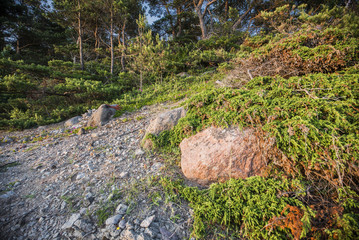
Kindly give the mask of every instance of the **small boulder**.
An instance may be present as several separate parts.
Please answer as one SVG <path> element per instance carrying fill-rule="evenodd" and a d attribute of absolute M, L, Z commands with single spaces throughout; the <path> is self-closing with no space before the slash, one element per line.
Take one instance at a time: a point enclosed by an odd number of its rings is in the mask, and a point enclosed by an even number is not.
<path fill-rule="evenodd" d="M 156 117 L 156 118 L 152 120 L 146 130 L 146 132 L 145 137 L 142 143 L 144 148 L 147 149 L 151 149 L 152 147 L 151 140 L 145 138 L 149 134 L 159 135 L 162 132 L 166 130 L 170 130 L 175 126 L 176 126 L 180 118 L 184 117 L 186 114 L 186 110 L 182 107 L 165 112 L 161 113 Z"/>
<path fill-rule="evenodd" d="M 265 138 L 256 133 L 254 129 L 248 128 L 242 130 L 235 128 L 220 129 L 220 128 L 211 127 L 189 138 L 182 141 L 180 145 L 181 151 L 181 167 L 184 174 L 188 179 L 193 180 L 201 184 L 208 184 L 217 181 L 224 181 L 233 178 L 245 178 L 257 175 L 261 175 L 266 166 L 268 155 L 272 153 L 275 142 L 274 138 Z"/>
<path fill-rule="evenodd" d="M 87 126 L 91 126 L 93 127 L 98 126 L 102 126 L 108 122 L 116 112 L 119 108 L 118 105 L 113 106 L 113 105 L 102 104 L 93 114 L 92 114 L 87 124 Z"/>
<path fill-rule="evenodd" d="M 175 126 L 177 125 L 179 119 L 185 116 L 186 112 L 184 108 L 180 107 L 160 114 L 155 119 L 151 121 L 147 129 L 146 130 L 146 134 L 150 133 L 156 135 L 157 135 L 166 130 L 170 130 L 171 129 Z"/>
<path fill-rule="evenodd" d="M 81 121 L 82 117 L 81 116 L 77 116 L 75 117 L 74 117 L 68 120 L 64 123 L 65 127 L 70 127 L 74 125 L 79 123 Z"/>

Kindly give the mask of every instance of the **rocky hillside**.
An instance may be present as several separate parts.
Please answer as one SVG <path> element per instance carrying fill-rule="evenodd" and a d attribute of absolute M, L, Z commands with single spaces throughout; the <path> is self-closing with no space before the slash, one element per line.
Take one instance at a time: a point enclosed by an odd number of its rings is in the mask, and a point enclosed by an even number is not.
<path fill-rule="evenodd" d="M 1 170 L 0 174 L 1 188 L 0 202 L 1 216 L 0 221 L 1 239 L 181 239 L 189 237 L 189 228 L 191 224 L 190 211 L 185 205 L 177 205 L 161 199 L 153 183 L 157 177 L 172 172 L 178 172 L 178 167 L 164 160 L 161 156 L 142 150 L 140 144 L 150 120 L 160 112 L 174 106 L 162 104 L 149 107 L 144 107 L 139 111 L 110 120 L 106 125 L 98 127 L 85 127 L 88 117 L 86 113 L 75 126 L 66 121 L 67 128 L 63 123 L 41 127 L 20 132 L 2 133 L 3 142 L 1 146 Z"/>

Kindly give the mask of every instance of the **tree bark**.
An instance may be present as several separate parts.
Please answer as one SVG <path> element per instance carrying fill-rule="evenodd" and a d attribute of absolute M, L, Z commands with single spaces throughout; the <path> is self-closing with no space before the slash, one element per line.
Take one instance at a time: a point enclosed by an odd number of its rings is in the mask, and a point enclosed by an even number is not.
<path fill-rule="evenodd" d="M 178 31 L 176 35 L 176 37 L 179 37 L 181 35 L 182 31 L 182 21 L 181 16 L 182 12 L 180 8 L 181 7 L 177 7 L 176 12 L 177 10 L 177 21 Z"/>
<path fill-rule="evenodd" d="M 227 22 L 229 15 L 229 5 L 228 0 L 226 0 L 225 3 L 225 11 L 224 16 L 225 14 L 225 20 L 224 18 L 225 22 Z"/>
<path fill-rule="evenodd" d="M 122 48 L 121 61 L 122 71 L 125 71 L 125 52 L 126 48 L 125 41 L 125 31 L 126 25 L 126 21 L 125 19 L 122 29 L 122 34 L 121 32 L 122 38 Z"/>
<path fill-rule="evenodd" d="M 206 39 L 208 34 L 207 28 L 205 24 L 205 19 L 204 19 L 207 12 L 209 6 L 213 4 L 213 3 L 217 1 L 218 0 L 213 0 L 207 3 L 205 8 L 202 14 L 202 9 L 201 11 L 204 1 L 205 0 L 199 0 L 198 2 L 195 0 L 193 0 L 193 2 L 197 15 L 199 19 L 202 36 L 201 37 L 202 39 Z"/>
<path fill-rule="evenodd" d="M 199 17 L 200 25 L 202 35 L 201 39 L 202 37 L 202 40 L 207 38 L 207 29 L 204 18 L 204 15 L 200 14 L 202 13 L 197 13 L 198 17 Z"/>
<path fill-rule="evenodd" d="M 232 27 L 232 30 L 233 32 L 236 31 L 236 30 L 238 26 L 242 21 L 244 18 L 252 9 L 250 6 L 245 13 L 236 21 Z"/>
<path fill-rule="evenodd" d="M 84 70 L 84 65 L 83 54 L 82 37 L 82 30 L 81 13 L 81 9 L 80 0 L 78 0 L 78 33 L 79 37 L 78 38 L 79 46 L 79 50 L 80 60 L 81 70 Z"/>
<path fill-rule="evenodd" d="M 18 39 L 17 38 L 16 45 L 17 43 L 16 48 L 16 53 L 19 54 L 20 54 L 20 40 Z"/>
<path fill-rule="evenodd" d="M 172 34 L 172 36 L 175 37 L 175 28 L 174 26 L 172 17 L 170 13 L 168 3 L 167 5 L 165 1 L 162 1 L 162 3 L 165 7 L 168 17 L 169 15 L 171 28 Z"/>
<path fill-rule="evenodd" d="M 113 35 L 113 9 L 112 7 L 114 6 L 111 6 L 110 15 L 111 15 L 110 18 L 110 44 L 111 60 L 110 71 L 111 75 L 113 75 L 114 63 L 114 52 Z"/>

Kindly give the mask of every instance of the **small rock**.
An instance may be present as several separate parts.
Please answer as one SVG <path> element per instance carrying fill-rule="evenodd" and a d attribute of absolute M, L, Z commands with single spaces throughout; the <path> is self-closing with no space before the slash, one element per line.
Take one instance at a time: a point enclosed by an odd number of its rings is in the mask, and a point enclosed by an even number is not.
<path fill-rule="evenodd" d="M 121 230 L 117 229 L 115 231 L 111 231 L 110 234 L 113 238 L 115 238 L 119 236 L 121 232 Z"/>
<path fill-rule="evenodd" d="M 6 199 L 11 197 L 15 195 L 16 194 L 12 191 L 9 191 L 4 194 L 0 195 L 1 200 L 2 199 Z"/>
<path fill-rule="evenodd" d="M 121 229 L 125 229 L 126 225 L 126 220 L 123 219 L 119 222 L 118 227 Z"/>
<path fill-rule="evenodd" d="M 78 173 L 76 177 L 76 180 L 79 180 L 85 177 L 86 175 L 83 173 Z"/>
<path fill-rule="evenodd" d="M 99 133 L 91 133 L 91 137 L 94 138 L 98 138 L 99 137 Z"/>
<path fill-rule="evenodd" d="M 167 230 L 166 229 L 166 228 L 161 227 L 160 230 L 160 232 L 162 236 L 162 240 L 179 240 L 179 238 L 175 232 L 173 233 L 172 233 Z"/>
<path fill-rule="evenodd" d="M 139 225 L 140 223 L 141 222 L 137 219 L 134 219 L 133 223 L 136 225 Z"/>
<path fill-rule="evenodd" d="M 186 72 L 180 72 L 182 73 L 178 73 L 177 76 L 184 78 L 191 76 Z"/>
<path fill-rule="evenodd" d="M 136 240 L 136 237 L 135 232 L 130 229 L 125 229 L 127 230 L 123 230 L 120 236 L 120 239 L 123 240 Z"/>
<path fill-rule="evenodd" d="M 81 116 L 77 116 L 75 117 L 74 117 L 66 121 L 64 125 L 67 127 L 70 127 L 80 122 L 81 120 Z"/>
<path fill-rule="evenodd" d="M 175 126 L 176 126 L 180 118 L 184 117 L 186 114 L 186 110 L 182 107 L 165 112 L 161 113 L 154 119 L 152 120 L 151 121 L 148 126 L 145 133 L 145 136 L 142 141 L 142 147 L 146 149 L 151 149 L 153 148 L 153 144 L 151 140 L 147 138 L 148 134 L 151 134 L 158 135 L 162 132 L 166 130 L 170 130 Z"/>
<path fill-rule="evenodd" d="M 142 233 L 140 233 L 140 234 L 136 236 L 136 240 L 149 240 L 153 238 L 148 238 L 147 235 L 146 235 Z"/>
<path fill-rule="evenodd" d="M 81 215 L 85 215 L 87 212 L 87 208 L 81 208 L 79 212 Z"/>
<path fill-rule="evenodd" d="M 84 202 L 85 206 L 87 206 L 91 205 L 95 198 L 94 197 L 92 193 L 88 193 L 85 195 Z"/>
<path fill-rule="evenodd" d="M 82 232 L 76 229 L 75 229 L 73 233 L 73 236 L 79 239 L 82 239 L 83 238 L 85 234 Z"/>
<path fill-rule="evenodd" d="M 130 230 L 134 228 L 132 224 L 128 222 L 126 224 L 126 229 L 129 229 Z"/>
<path fill-rule="evenodd" d="M 155 218 L 155 215 L 151 215 L 153 216 L 148 217 L 141 222 L 140 226 L 144 228 L 148 228 L 152 222 Z"/>
<path fill-rule="evenodd" d="M 113 216 L 107 219 L 105 223 L 107 225 L 117 225 L 120 220 L 122 217 L 122 215 L 116 215 L 114 216 Z"/>
<path fill-rule="evenodd" d="M 8 136 L 5 136 L 2 141 L 4 143 L 9 143 L 13 142 L 13 139 Z"/>
<path fill-rule="evenodd" d="M 87 112 L 83 114 L 82 113 L 82 118 L 87 118 L 91 116 L 92 112 L 91 110 L 91 112 Z"/>
<path fill-rule="evenodd" d="M 78 136 L 85 134 L 86 132 L 84 128 L 79 128 L 79 132 L 78 130 L 77 135 L 80 135 Z"/>
<path fill-rule="evenodd" d="M 128 206 L 124 204 L 119 204 L 116 209 L 116 213 L 122 215 L 124 215 L 126 212 L 128 208 Z"/>
<path fill-rule="evenodd" d="M 73 224 L 79 219 L 81 215 L 78 213 L 74 214 L 70 217 L 70 219 L 60 228 L 64 230 L 67 229 L 72 228 Z"/>
<path fill-rule="evenodd" d="M 73 224 L 77 227 L 83 231 L 87 233 L 92 231 L 93 227 L 94 226 L 90 223 L 85 221 L 85 220 L 80 219 L 78 220 Z"/>
<path fill-rule="evenodd" d="M 155 237 L 155 233 L 149 228 L 146 228 L 144 232 L 145 233 L 151 237 L 153 239 Z"/>
<path fill-rule="evenodd" d="M 64 200 L 61 204 L 60 210 L 61 209 L 62 210 L 66 208 L 67 204 Z"/>
<path fill-rule="evenodd" d="M 141 149 L 140 148 L 135 151 L 135 155 L 137 156 L 145 154 L 145 152 Z"/>
<path fill-rule="evenodd" d="M 155 163 L 151 166 L 151 171 L 156 172 L 157 172 L 163 168 L 164 166 L 165 165 L 159 162 L 157 162 Z"/>
<path fill-rule="evenodd" d="M 119 176 L 121 177 L 119 178 L 124 178 L 128 176 L 128 172 L 121 172 Z"/>

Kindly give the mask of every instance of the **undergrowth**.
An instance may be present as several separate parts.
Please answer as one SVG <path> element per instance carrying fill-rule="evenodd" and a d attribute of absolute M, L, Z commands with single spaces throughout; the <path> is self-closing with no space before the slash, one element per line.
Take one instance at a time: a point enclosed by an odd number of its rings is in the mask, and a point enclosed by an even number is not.
<path fill-rule="evenodd" d="M 192 96 L 197 93 L 207 89 L 214 89 L 213 79 L 218 78 L 220 76 L 206 75 L 200 76 L 192 76 L 184 78 L 178 77 L 173 77 L 167 82 L 160 84 L 156 84 L 145 86 L 142 91 L 138 90 L 133 90 L 122 95 L 117 99 L 113 102 L 121 106 L 121 110 L 117 112 L 115 116 L 120 116 L 123 112 L 128 111 L 133 111 L 147 105 L 157 104 L 169 101 L 173 101 L 173 102 L 182 100 Z"/>
<path fill-rule="evenodd" d="M 242 207 L 235 210 L 231 209 L 234 202 L 226 203 L 231 191 L 237 191 L 243 183 L 254 181 L 262 182 L 263 190 L 254 190 L 246 197 L 241 195 L 238 199 L 263 199 L 264 204 L 267 196 L 253 194 L 271 191 L 273 180 L 257 178 L 249 180 L 231 180 L 223 185 L 217 184 L 202 192 L 198 189 L 182 187 L 176 190 L 196 208 L 194 234 L 203 237 L 205 226 L 210 226 L 213 222 L 228 227 L 234 227 L 224 211 L 230 211 L 234 214 L 242 214 L 244 209 L 248 210 L 243 218 L 267 211 L 271 214 L 269 218 L 258 217 L 263 221 L 259 224 L 262 228 L 256 228 L 258 223 L 252 225 L 244 223 L 244 218 L 240 222 L 233 220 L 237 225 L 233 230 L 251 239 L 286 238 L 298 239 L 308 233 L 310 237 L 316 236 L 320 238 L 353 239 L 357 237 L 358 228 L 359 172 L 357 160 L 359 156 L 359 135 L 358 126 L 359 108 L 358 104 L 359 90 L 359 74 L 324 74 L 320 73 L 299 77 L 284 78 L 278 77 L 257 77 L 240 89 L 221 88 L 204 91 L 186 101 L 185 105 L 188 109 L 187 115 L 170 131 L 166 131 L 157 136 L 149 136 L 157 148 L 166 149 L 177 148 L 182 140 L 210 126 L 226 127 L 235 126 L 242 128 L 255 128 L 276 138 L 278 154 L 275 158 L 269 160 L 269 177 L 283 176 L 283 179 L 295 179 L 307 182 L 308 198 L 300 203 L 292 199 L 295 203 L 284 202 L 273 208 L 266 203 L 264 209 L 256 209 L 263 204 L 259 201 L 259 206 Z M 217 187 L 223 190 L 215 201 L 213 195 L 211 201 L 217 203 L 216 207 L 208 203 L 208 198 Z M 272 218 L 283 214 L 288 218 L 296 218 L 291 220 Z M 303 214 L 312 217 L 305 224 L 302 220 Z M 297 226 L 288 227 L 294 220 Z M 277 189 L 286 189 L 281 184 Z M 191 197 L 186 197 L 186 193 L 190 193 Z"/>
<path fill-rule="evenodd" d="M 165 190 L 175 199 L 178 195 L 190 202 L 190 206 L 194 211 L 193 236 L 207 239 L 216 235 L 220 236 L 221 232 L 229 234 L 233 237 L 239 238 L 260 239 L 298 239 L 307 235 L 311 228 L 310 219 L 315 216 L 314 211 L 303 204 L 299 199 L 303 198 L 306 194 L 304 184 L 297 180 L 277 179 L 265 179 L 261 177 L 251 177 L 244 180 L 238 179 L 239 180 L 232 179 L 224 183 L 212 184 L 208 189 L 200 190 L 195 187 L 186 187 L 178 181 L 172 181 L 166 178 L 161 179 L 161 183 Z M 296 210 L 298 213 L 295 225 L 285 225 L 281 227 L 273 223 L 277 219 L 285 219 L 294 218 L 290 214 L 290 210 Z M 296 198 L 288 197 L 289 193 L 296 194 Z M 225 232 L 221 226 L 227 226 Z"/>

